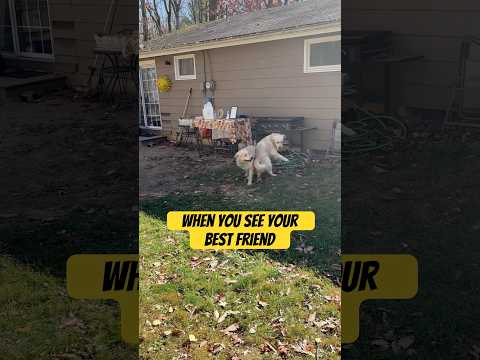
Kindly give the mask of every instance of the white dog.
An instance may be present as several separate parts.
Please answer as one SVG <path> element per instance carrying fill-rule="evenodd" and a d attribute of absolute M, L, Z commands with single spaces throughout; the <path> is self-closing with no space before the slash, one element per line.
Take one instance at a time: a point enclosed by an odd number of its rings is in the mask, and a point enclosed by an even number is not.
<path fill-rule="evenodd" d="M 286 138 L 285 134 L 273 133 L 259 141 L 255 147 L 251 145 L 242 149 L 235 154 L 235 157 L 237 165 L 244 170 L 248 179 L 248 185 L 252 185 L 253 176 L 255 172 L 257 175 L 257 180 L 260 181 L 263 173 L 265 172 L 272 176 L 277 176 L 273 173 L 272 160 L 277 160 L 286 162 L 290 161 L 279 153 L 283 148 Z"/>
<path fill-rule="evenodd" d="M 254 164 L 255 150 L 255 146 L 250 145 L 243 148 L 236 153 L 234 157 L 236 161 L 237 166 L 244 170 L 245 174 L 248 179 L 248 185 L 251 185 L 253 179 L 254 171 L 255 173 Z"/>

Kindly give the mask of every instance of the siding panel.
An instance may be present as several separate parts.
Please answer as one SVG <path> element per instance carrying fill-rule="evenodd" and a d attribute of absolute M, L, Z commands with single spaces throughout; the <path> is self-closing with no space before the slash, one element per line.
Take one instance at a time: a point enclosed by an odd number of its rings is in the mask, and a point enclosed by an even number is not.
<path fill-rule="evenodd" d="M 307 146 L 317 149 L 325 148 L 328 142 L 333 121 L 340 118 L 340 92 L 341 77 L 340 72 L 303 74 L 304 39 L 299 38 L 209 50 L 204 55 L 201 51 L 196 53 L 197 80 L 175 81 L 174 76 L 173 56 L 156 57 L 157 75 L 168 75 L 174 83 L 169 93 L 160 93 L 160 103 L 164 127 L 167 131 L 176 129 L 177 119 L 182 113 L 189 88 L 193 88 L 188 115 L 201 115 L 203 105 L 202 82 L 204 78 L 216 81 L 215 107 L 227 109 L 237 104 L 241 113 L 246 113 L 252 116 L 305 116 L 307 126 L 318 128 L 306 135 Z M 171 65 L 165 65 L 168 60 Z"/>
<path fill-rule="evenodd" d="M 456 80 L 460 43 L 465 35 L 473 35 L 480 36 L 477 23 L 480 13 L 480 2 L 473 0 L 460 0 L 456 1 L 444 0 L 408 0 L 402 1 L 386 0 L 382 1 L 370 0 L 343 2 L 342 7 L 343 26 L 345 30 L 388 30 L 393 32 L 393 40 L 395 51 L 400 54 L 407 54 L 424 55 L 424 61 L 408 64 L 399 65 L 396 69 L 395 73 L 399 96 L 399 104 L 415 107 L 425 107 L 435 109 L 446 109 L 451 95 L 451 90 L 449 86 Z M 480 54 L 473 57 L 480 62 Z"/>

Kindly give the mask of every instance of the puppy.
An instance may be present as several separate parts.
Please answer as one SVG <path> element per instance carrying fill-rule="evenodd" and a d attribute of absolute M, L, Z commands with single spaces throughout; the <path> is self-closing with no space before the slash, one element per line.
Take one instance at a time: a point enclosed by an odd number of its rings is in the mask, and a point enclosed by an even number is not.
<path fill-rule="evenodd" d="M 245 147 L 240 150 L 235 154 L 234 158 L 238 167 L 245 171 L 245 174 L 248 179 L 248 185 L 251 185 L 253 178 L 255 170 L 254 168 L 255 146 L 251 145 Z"/>
<path fill-rule="evenodd" d="M 277 133 L 272 133 L 261 140 L 257 143 L 255 151 L 255 158 L 253 166 L 257 175 L 257 180 L 260 181 L 263 173 L 267 173 L 272 176 L 277 176 L 273 172 L 272 161 L 279 161 L 288 162 L 289 160 L 280 154 L 279 151 L 282 151 L 284 147 L 284 143 L 286 142 L 286 135 Z"/>

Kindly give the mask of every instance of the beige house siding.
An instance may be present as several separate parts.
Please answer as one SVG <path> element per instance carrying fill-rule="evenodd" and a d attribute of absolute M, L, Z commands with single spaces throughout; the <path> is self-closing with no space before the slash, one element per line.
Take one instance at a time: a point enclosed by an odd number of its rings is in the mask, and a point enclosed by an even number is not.
<path fill-rule="evenodd" d="M 403 54 L 425 55 L 425 59 L 419 62 L 397 65 L 395 73 L 395 83 L 399 85 L 397 92 L 401 104 L 414 107 L 433 109 L 445 109 L 449 101 L 451 94 L 449 87 L 455 80 L 461 40 L 463 36 L 468 35 L 480 36 L 477 25 L 480 13 L 480 2 L 473 0 L 406 0 L 402 1 L 386 0 L 382 1 L 370 0 L 350 1 L 342 3 L 342 22 L 345 30 L 388 30 L 393 32 L 393 41 L 396 52 Z"/>
<path fill-rule="evenodd" d="M 240 112 L 253 116 L 305 116 L 306 125 L 319 129 L 306 134 L 306 143 L 309 148 L 323 149 L 328 143 L 333 120 L 340 118 L 341 86 L 341 72 L 304 73 L 304 37 L 207 50 L 204 52 L 195 52 L 197 80 L 175 80 L 174 67 L 174 54 L 155 58 L 157 72 L 157 76 L 166 75 L 172 79 L 173 83 L 172 89 L 167 93 L 160 93 L 160 104 L 164 131 L 171 135 L 176 128 L 177 121 L 183 110 L 189 88 L 193 88 L 188 115 L 201 115 L 203 103 L 202 83 L 205 79 L 216 81 L 216 89 L 214 95 L 215 107 L 227 110 L 232 106 L 238 106 Z"/>

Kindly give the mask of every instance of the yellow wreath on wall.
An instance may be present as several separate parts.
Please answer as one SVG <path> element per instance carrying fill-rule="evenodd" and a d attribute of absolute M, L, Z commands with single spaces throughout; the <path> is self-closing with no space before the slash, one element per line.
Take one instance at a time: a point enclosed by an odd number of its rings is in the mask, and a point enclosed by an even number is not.
<path fill-rule="evenodd" d="M 167 92 L 171 89 L 172 83 L 172 81 L 165 75 L 161 75 L 157 80 L 157 86 L 160 92 Z"/>

